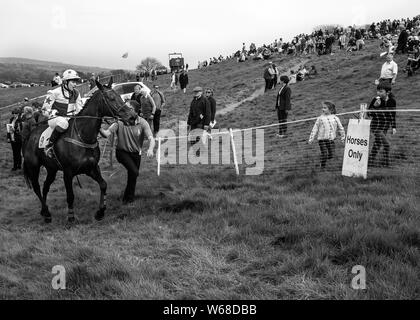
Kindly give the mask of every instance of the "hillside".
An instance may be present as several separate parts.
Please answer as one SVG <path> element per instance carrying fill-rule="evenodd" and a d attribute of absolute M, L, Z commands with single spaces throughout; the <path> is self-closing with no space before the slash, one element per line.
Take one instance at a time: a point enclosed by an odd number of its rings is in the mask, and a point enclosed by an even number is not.
<path fill-rule="evenodd" d="M 93 218 L 99 196 L 99 187 L 86 176 L 79 177 L 84 189 L 75 188 L 75 210 L 79 223 L 73 226 L 66 225 L 66 198 L 61 173 L 53 185 L 49 197 L 49 206 L 53 216 L 52 225 L 44 225 L 39 215 L 40 205 L 32 191 L 27 189 L 21 175 L 11 173 L 11 150 L 4 140 L 0 143 L 0 192 L 8 197 L 0 198 L 0 298 L 53 299 L 412 299 L 420 299 L 420 221 L 418 217 L 420 193 L 419 154 L 419 114 L 405 114 L 397 117 L 397 135 L 391 138 L 392 165 L 390 169 L 378 168 L 370 170 L 366 180 L 341 177 L 342 146 L 337 143 L 336 157 L 325 172 L 317 170 L 319 146 L 306 144 L 314 121 L 289 126 L 290 135 L 282 141 L 275 137 L 276 127 L 264 131 L 265 166 L 264 174 L 256 176 L 244 176 L 245 165 L 240 166 L 241 176 L 235 176 L 234 165 L 163 165 L 160 178 L 156 174 L 156 160 L 143 157 L 136 192 L 136 200 L 132 205 L 122 206 L 119 198 L 126 182 L 126 174 L 119 164 L 108 167 L 109 148 L 101 164 L 108 187 L 108 206 L 105 220 L 98 224 Z M 194 86 L 213 87 L 219 110 L 255 94 L 256 98 L 239 105 L 229 113 L 216 117 L 221 128 L 244 128 L 278 122 L 274 111 L 275 89 L 262 95 L 264 62 L 249 61 L 242 63 L 226 61 L 202 70 L 192 70 L 189 74 L 190 83 L 187 94 L 171 92 L 169 75 L 159 77 L 157 82 L 165 92 L 168 102 L 162 122 L 162 128 L 175 128 L 176 120 L 186 120 Z M 319 73 L 317 78 L 292 85 L 292 109 L 289 120 L 319 116 L 322 101 L 328 99 L 336 103 L 338 112 L 358 110 L 360 103 L 367 102 L 375 95 L 374 81 L 384 60 L 379 58 L 378 41 L 369 41 L 365 51 L 348 54 L 337 52 L 331 56 L 278 57 L 273 59 L 283 71 L 307 61 L 307 65 L 316 65 Z M 401 72 L 394 91 L 400 109 L 418 108 L 419 75 L 409 79 Z M 67 291 L 51 290 L 51 267 L 59 264 L 66 267 Z M 350 284 L 354 276 L 351 271 L 355 265 L 365 266 L 367 275 L 367 290 L 353 290 Z M 397 56 L 396 61 L 403 67 L 406 58 Z M 342 122 L 345 127 L 351 117 L 342 116 Z"/>
<path fill-rule="evenodd" d="M 82 66 L 58 62 L 54 62 L 12 57 L 6 57 L 4 58 L 0 58 L 0 82 L 9 81 L 33 82 L 50 81 L 55 73 L 56 72 L 60 73 L 67 69 L 74 69 L 81 73 L 92 73 L 98 74 L 103 72 L 108 73 L 112 70 L 98 67 Z"/>

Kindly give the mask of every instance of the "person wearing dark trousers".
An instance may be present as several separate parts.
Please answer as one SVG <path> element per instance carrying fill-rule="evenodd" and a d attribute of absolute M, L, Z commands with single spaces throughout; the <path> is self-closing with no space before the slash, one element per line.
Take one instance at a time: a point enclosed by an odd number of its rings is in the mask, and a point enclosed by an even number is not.
<path fill-rule="evenodd" d="M 216 102 L 213 96 L 214 92 L 213 89 L 209 88 L 207 89 L 206 90 L 206 97 L 208 100 L 210 104 L 211 114 L 210 120 L 210 124 L 214 124 L 215 123 L 216 107 Z"/>
<path fill-rule="evenodd" d="M 144 139 L 146 136 L 149 141 L 149 148 L 147 152 L 147 157 L 153 157 L 153 150 L 155 146 L 155 141 L 149 125 L 147 121 L 141 117 L 137 117 L 134 125 L 125 125 L 121 120 L 113 124 L 107 129 L 100 129 L 101 135 L 107 138 L 112 134 L 116 134 L 117 138 L 116 151 L 116 155 L 117 161 L 121 163 L 127 170 L 127 183 L 123 197 L 123 204 L 127 204 L 134 201 L 136 182 L 139 175 L 139 171 L 141 162 L 141 156 Z M 130 106 L 135 110 L 137 102 L 133 101 L 130 101 Z"/>
<path fill-rule="evenodd" d="M 211 115 L 211 110 L 210 103 L 207 98 L 203 96 L 203 91 L 202 87 L 196 87 L 193 89 L 194 97 L 191 103 L 187 123 L 188 128 L 188 132 L 192 131 L 196 129 L 202 129 L 208 132 L 210 123 Z M 201 139 L 197 136 L 196 139 L 190 142 L 192 145 L 198 142 Z"/>
<path fill-rule="evenodd" d="M 21 169 L 22 159 L 22 153 L 21 155 L 22 147 L 22 137 L 21 133 L 22 129 L 22 121 L 21 108 L 17 107 L 12 111 L 12 117 L 9 122 L 8 129 L 7 137 L 7 141 L 11 143 L 12 150 L 13 154 L 13 166 L 12 171 L 17 171 L 15 170 Z"/>
<path fill-rule="evenodd" d="M 155 136 L 159 131 L 160 127 L 160 120 L 161 114 L 163 109 L 166 104 L 166 100 L 164 94 L 159 90 L 159 86 L 158 85 L 154 85 L 151 94 L 151 96 L 155 102 L 156 108 L 155 114 L 153 120 L 153 128 Z"/>
<path fill-rule="evenodd" d="M 184 94 L 186 93 L 186 89 L 188 84 L 188 75 L 186 71 L 187 70 L 182 70 L 180 75 L 179 78 L 180 87 Z"/>
<path fill-rule="evenodd" d="M 291 90 L 288 85 L 289 81 L 289 77 L 284 75 L 280 77 L 280 83 L 281 87 L 277 95 L 276 102 L 276 107 L 279 123 L 280 123 L 279 128 L 279 132 L 277 135 L 278 137 L 283 138 L 287 131 L 287 125 L 282 123 L 286 123 L 287 121 L 288 112 L 291 110 Z"/>
<path fill-rule="evenodd" d="M 265 82 L 265 92 L 272 89 L 273 87 L 273 82 L 275 75 L 275 70 L 274 70 L 272 62 L 269 62 L 269 63 L 264 71 L 263 75 Z"/>
<path fill-rule="evenodd" d="M 334 104 L 330 101 L 326 101 L 322 103 L 322 113 L 320 117 L 318 117 L 312 130 L 310 136 L 309 140 L 309 144 L 312 144 L 316 137 L 317 138 L 320 149 L 321 154 L 320 159 L 320 166 L 323 170 L 326 166 L 327 160 L 333 159 L 335 151 L 335 145 L 334 141 L 337 135 L 337 132 L 339 132 L 341 138 L 341 142 L 344 143 L 345 141 L 345 132 L 340 120 L 336 115 L 336 108 Z"/>
<path fill-rule="evenodd" d="M 383 147 L 384 154 L 384 158 L 381 164 L 387 168 L 390 164 L 389 157 L 390 145 L 386 135 L 390 126 L 392 129 L 392 135 L 396 134 L 396 101 L 391 92 L 391 85 L 386 83 L 380 83 L 377 87 L 377 96 L 371 102 L 368 108 L 370 111 L 367 115 L 372 118 L 371 123 L 371 130 L 374 135 L 374 141 L 369 158 L 368 165 L 373 166 L 378 165 L 376 162 L 376 157 L 381 147 Z M 391 110 L 386 112 L 380 112 L 379 110 Z M 376 113 L 375 110 L 378 110 Z"/>

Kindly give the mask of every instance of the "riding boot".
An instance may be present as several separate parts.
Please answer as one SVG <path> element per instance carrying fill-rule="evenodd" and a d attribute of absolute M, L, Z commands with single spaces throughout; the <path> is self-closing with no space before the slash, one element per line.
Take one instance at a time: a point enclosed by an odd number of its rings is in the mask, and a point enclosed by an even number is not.
<path fill-rule="evenodd" d="M 44 150 L 46 155 L 51 158 L 52 157 L 53 149 L 55 143 L 58 139 L 61 133 L 56 129 L 55 128 L 51 134 L 48 144 L 46 145 Z"/>

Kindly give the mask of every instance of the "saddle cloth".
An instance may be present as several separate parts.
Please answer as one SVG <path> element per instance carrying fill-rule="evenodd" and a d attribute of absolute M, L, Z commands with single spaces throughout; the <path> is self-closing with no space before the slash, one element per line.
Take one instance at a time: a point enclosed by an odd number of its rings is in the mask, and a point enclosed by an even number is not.
<path fill-rule="evenodd" d="M 53 131 L 54 130 L 49 127 L 41 134 L 39 142 L 39 147 L 40 149 L 44 149 L 45 147 L 49 142 L 50 137 Z"/>

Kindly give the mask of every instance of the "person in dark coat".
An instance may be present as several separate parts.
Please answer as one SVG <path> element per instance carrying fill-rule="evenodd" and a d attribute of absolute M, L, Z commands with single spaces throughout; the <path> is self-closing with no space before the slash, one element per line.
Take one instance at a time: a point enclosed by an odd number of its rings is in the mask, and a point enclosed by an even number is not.
<path fill-rule="evenodd" d="M 384 159 L 382 163 L 386 167 L 390 166 L 389 159 L 390 144 L 386 136 L 389 128 L 392 128 L 392 134 L 396 134 L 396 101 L 391 92 L 391 85 L 387 83 L 380 83 L 377 87 L 377 97 L 373 98 L 368 108 L 368 116 L 372 118 L 370 127 L 372 132 L 374 135 L 374 140 L 370 155 L 368 164 L 371 166 L 376 164 L 375 159 L 381 147 L 383 147 L 384 153 Z M 373 110 L 390 110 L 390 112 L 376 112 Z"/>
<path fill-rule="evenodd" d="M 280 83 L 281 87 L 277 95 L 276 102 L 276 108 L 279 122 L 281 125 L 279 127 L 279 133 L 276 135 L 281 138 L 284 137 L 287 131 L 287 125 L 283 123 L 287 122 L 288 111 L 292 110 L 291 109 L 291 90 L 288 85 L 289 81 L 289 77 L 284 75 L 280 77 Z"/>
<path fill-rule="evenodd" d="M 130 100 L 132 100 L 137 101 L 140 106 L 141 106 L 141 95 L 142 97 L 141 91 L 141 87 L 139 84 L 134 87 L 134 93 L 131 95 Z M 141 108 L 138 108 L 138 110 L 135 110 L 138 115 L 140 115 L 141 111 Z"/>
<path fill-rule="evenodd" d="M 401 31 L 401 32 L 398 39 L 398 43 L 397 47 L 396 52 L 397 53 L 401 52 L 403 54 L 407 53 L 407 47 L 408 37 L 408 33 L 406 29 L 405 29 Z"/>
<path fill-rule="evenodd" d="M 9 127 L 7 135 L 7 140 L 11 145 L 13 153 L 13 166 L 12 171 L 17 171 L 15 170 L 21 169 L 22 160 L 22 156 L 21 152 L 22 148 L 22 134 L 21 136 L 22 128 L 22 111 L 20 107 L 15 107 L 12 112 L 12 116 L 9 122 Z"/>
<path fill-rule="evenodd" d="M 207 88 L 205 94 L 206 92 L 206 97 L 208 100 L 210 104 L 211 113 L 210 122 L 214 124 L 215 120 L 216 110 L 216 101 L 213 96 L 214 92 L 213 89 L 209 88 Z"/>
<path fill-rule="evenodd" d="M 188 84 L 188 75 L 186 71 L 187 70 L 182 70 L 182 71 L 179 77 L 179 81 L 181 90 L 183 90 L 184 94 L 186 93 L 186 88 Z"/>
<path fill-rule="evenodd" d="M 211 107 L 209 102 L 207 98 L 203 96 L 203 89 L 200 87 L 195 87 L 193 91 L 194 91 L 194 97 L 191 103 L 190 108 L 187 124 L 190 128 L 191 131 L 198 128 L 201 129 L 208 130 L 209 125 L 211 120 Z"/>

